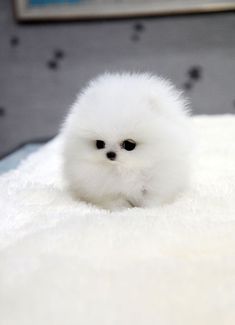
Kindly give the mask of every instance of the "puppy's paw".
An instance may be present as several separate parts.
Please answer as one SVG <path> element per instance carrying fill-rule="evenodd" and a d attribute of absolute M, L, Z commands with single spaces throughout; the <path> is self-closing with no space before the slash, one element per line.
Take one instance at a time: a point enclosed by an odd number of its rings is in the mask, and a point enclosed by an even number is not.
<path fill-rule="evenodd" d="M 113 200 L 102 202 L 102 207 L 108 210 L 113 211 L 120 211 L 130 208 L 134 206 L 128 201 L 123 198 L 118 198 L 120 199 Z"/>

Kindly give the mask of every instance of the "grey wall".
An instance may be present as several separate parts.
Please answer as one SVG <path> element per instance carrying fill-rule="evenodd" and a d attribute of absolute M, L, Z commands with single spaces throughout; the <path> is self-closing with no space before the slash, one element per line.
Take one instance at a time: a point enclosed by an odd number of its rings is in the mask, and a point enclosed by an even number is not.
<path fill-rule="evenodd" d="M 77 92 L 91 78 L 107 70 L 116 71 L 122 70 L 147 71 L 161 74 L 173 80 L 179 88 L 186 88 L 186 93 L 191 100 L 194 114 L 210 114 L 235 113 L 235 13 L 165 17 L 146 19 L 46 24 L 17 25 L 12 16 L 9 0 L 0 0 L 0 156 L 23 142 L 38 138 L 51 136 L 57 133 L 60 125 Z M 64 51 L 64 58 L 57 61 L 57 68 L 53 69 L 53 63 L 48 62 L 53 58 L 55 49 L 60 49 Z M 198 80 L 191 83 L 188 71 L 194 66 L 201 67 Z M 141 22 L 140 30 L 136 26 L 136 22 Z"/>

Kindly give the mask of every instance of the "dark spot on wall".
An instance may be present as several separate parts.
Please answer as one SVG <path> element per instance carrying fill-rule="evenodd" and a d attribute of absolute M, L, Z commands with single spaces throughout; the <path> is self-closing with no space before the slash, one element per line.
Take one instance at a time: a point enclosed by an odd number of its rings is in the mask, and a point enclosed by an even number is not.
<path fill-rule="evenodd" d="M 52 70 L 54 70 L 58 69 L 58 65 L 57 61 L 53 60 L 49 60 L 47 63 L 48 68 Z"/>
<path fill-rule="evenodd" d="M 202 68 L 199 66 L 193 66 L 188 70 L 188 74 L 190 78 L 191 79 L 195 81 L 197 81 L 201 79 L 202 77 Z"/>
<path fill-rule="evenodd" d="M 193 87 L 193 86 L 192 82 L 188 81 L 186 81 L 183 85 L 183 87 L 182 85 L 183 89 L 187 91 L 187 90 L 191 90 Z"/>
<path fill-rule="evenodd" d="M 20 41 L 19 42 L 19 37 L 15 35 L 10 38 L 10 43 L 12 47 L 14 47 L 18 46 Z"/>
<path fill-rule="evenodd" d="M 54 49 L 54 58 L 59 60 L 64 58 L 65 56 L 65 52 L 64 51 L 60 49 L 56 49 L 55 51 Z"/>
<path fill-rule="evenodd" d="M 6 112 L 4 107 L 0 107 L 0 117 L 6 116 L 5 115 Z"/>
<path fill-rule="evenodd" d="M 134 27 L 134 30 L 138 32 L 141 32 L 145 30 L 145 28 L 144 24 L 140 22 L 136 22 L 133 27 Z"/>

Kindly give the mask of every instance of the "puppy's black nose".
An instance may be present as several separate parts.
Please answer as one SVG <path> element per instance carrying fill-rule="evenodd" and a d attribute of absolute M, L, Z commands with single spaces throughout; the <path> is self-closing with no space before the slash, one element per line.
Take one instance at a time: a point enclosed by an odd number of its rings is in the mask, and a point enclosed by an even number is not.
<path fill-rule="evenodd" d="M 116 158 L 116 153 L 114 152 L 110 152 L 112 151 L 106 153 L 107 158 L 111 160 L 115 160 Z"/>

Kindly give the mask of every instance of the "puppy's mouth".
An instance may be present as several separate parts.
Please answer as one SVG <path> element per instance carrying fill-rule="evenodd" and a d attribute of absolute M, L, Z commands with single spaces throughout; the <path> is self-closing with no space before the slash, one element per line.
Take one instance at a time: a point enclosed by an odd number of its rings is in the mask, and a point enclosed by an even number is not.
<path fill-rule="evenodd" d="M 106 159 L 107 164 L 111 165 L 115 165 L 118 164 L 118 160 L 116 159 L 112 160 Z"/>

